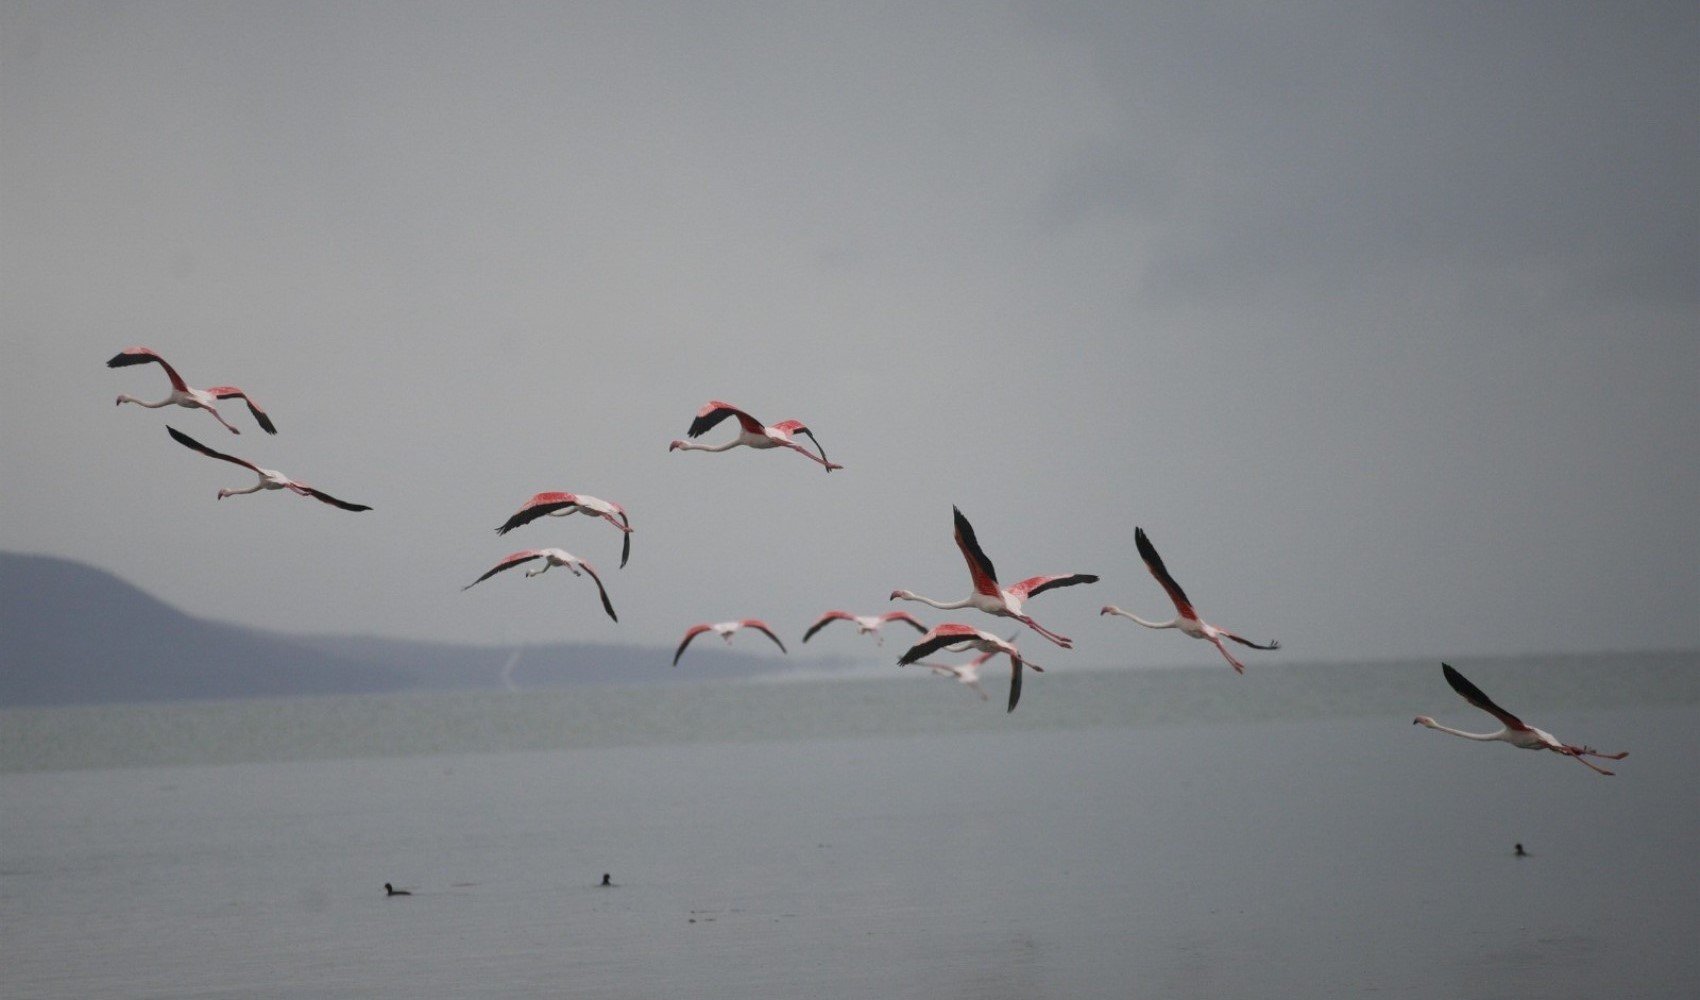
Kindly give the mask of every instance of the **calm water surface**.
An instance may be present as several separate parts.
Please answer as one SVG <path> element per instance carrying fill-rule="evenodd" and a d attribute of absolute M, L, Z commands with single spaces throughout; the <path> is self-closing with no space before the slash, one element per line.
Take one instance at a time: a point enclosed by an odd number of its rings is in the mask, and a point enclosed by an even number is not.
<path fill-rule="evenodd" d="M 1555 756 L 1467 742 L 1409 725 L 1419 710 L 1466 729 L 1492 727 L 1442 683 L 1437 665 L 1279 667 L 1236 677 L 1224 669 L 1035 677 L 1013 717 L 948 681 L 902 680 L 11 711 L 0 721 L 0 994 L 9 997 L 443 996 L 728 997 L 1579 997 L 1700 995 L 1700 830 L 1694 779 L 1700 752 L 1700 658 L 1680 656 L 1457 664 L 1495 697 L 1561 737 L 1633 752 L 1608 779 Z M 383 881 L 411 887 L 413 897 L 385 899 Z"/>

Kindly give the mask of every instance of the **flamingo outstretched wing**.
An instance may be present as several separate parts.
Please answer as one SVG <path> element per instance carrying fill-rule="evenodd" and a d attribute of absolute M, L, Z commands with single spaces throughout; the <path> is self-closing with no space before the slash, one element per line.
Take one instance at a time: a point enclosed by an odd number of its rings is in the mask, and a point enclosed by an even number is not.
<path fill-rule="evenodd" d="M 1136 547 L 1151 573 L 1168 593 L 1177 610 L 1182 617 L 1194 619 L 1198 617 L 1185 593 L 1169 572 L 1164 563 L 1142 528 L 1136 527 Z"/>
<path fill-rule="evenodd" d="M 722 401 L 710 400 L 698 413 L 687 431 L 687 436 L 693 438 L 699 437 L 717 425 L 728 416 L 735 416 L 744 432 L 760 435 L 764 429 L 762 424 L 747 412 Z"/>
<path fill-rule="evenodd" d="M 475 580 L 461 589 L 466 590 L 501 572 L 526 562 L 534 560 L 542 556 L 542 550 L 536 549 L 529 549 L 514 552 L 505 557 Z"/>
<path fill-rule="evenodd" d="M 783 643 L 775 632 L 763 621 L 756 619 L 745 619 L 740 622 L 741 626 L 754 629 L 766 635 L 778 646 L 782 653 L 788 653 Z"/>
<path fill-rule="evenodd" d="M 673 658 L 672 665 L 676 667 L 680 657 L 686 648 L 695 637 L 711 629 L 709 624 L 699 624 L 688 629 L 677 649 Z"/>
<path fill-rule="evenodd" d="M 1443 673 L 1450 686 L 1467 701 L 1476 707 L 1494 716 L 1510 729 L 1517 730 L 1526 730 L 1530 728 L 1517 717 L 1500 707 L 1471 682 L 1448 664 L 1442 663 Z"/>
<path fill-rule="evenodd" d="M 221 400 L 237 398 L 242 400 L 256 421 L 267 433 L 276 435 L 277 431 L 269 416 L 240 388 L 233 386 L 219 386 L 210 388 L 206 391 L 215 398 Z"/>
<path fill-rule="evenodd" d="M 927 630 L 927 626 L 916 618 L 910 612 L 898 610 L 884 613 L 879 616 L 880 620 L 887 623 L 895 621 L 902 622 L 913 627 L 920 633 L 924 634 Z"/>
<path fill-rule="evenodd" d="M 179 392 L 188 392 L 188 386 L 174 368 L 158 354 L 147 347 L 138 346 L 124 349 L 106 362 L 108 367 L 114 368 L 151 363 L 158 363 L 166 374 L 173 388 Z"/>
<path fill-rule="evenodd" d="M 1019 582 L 1009 589 L 1023 598 L 1030 598 L 1048 590 L 1075 585 L 1097 583 L 1099 579 L 1098 575 L 1079 573 L 1033 577 Z"/>
<path fill-rule="evenodd" d="M 805 632 L 802 640 L 805 644 L 818 632 L 833 621 L 840 620 L 853 620 L 853 616 L 843 610 L 830 610 L 822 615 Z"/>
<path fill-rule="evenodd" d="M 968 564 L 975 592 L 997 597 L 999 593 L 995 570 L 992 563 L 981 548 L 971 525 L 959 509 L 953 506 L 956 543 Z"/>
<path fill-rule="evenodd" d="M 579 559 L 578 564 L 591 578 L 597 586 L 602 605 L 610 618 L 617 623 L 618 619 L 602 581 L 592 566 L 587 562 Z"/>
<path fill-rule="evenodd" d="M 249 461 L 213 450 L 174 428 L 168 425 L 167 429 L 170 436 L 181 444 L 206 456 L 236 464 L 252 471 L 259 475 L 264 475 L 260 468 Z"/>
<path fill-rule="evenodd" d="M 317 499 L 325 503 L 350 511 L 367 511 L 373 509 L 369 506 L 357 504 L 341 500 L 313 487 L 304 483 L 297 482 L 292 484 L 290 488 L 299 494 Z"/>
<path fill-rule="evenodd" d="M 502 525 L 495 529 L 498 535 L 503 535 L 516 528 L 554 512 L 576 504 L 578 499 L 575 494 L 562 492 L 543 492 L 534 495 Z"/>

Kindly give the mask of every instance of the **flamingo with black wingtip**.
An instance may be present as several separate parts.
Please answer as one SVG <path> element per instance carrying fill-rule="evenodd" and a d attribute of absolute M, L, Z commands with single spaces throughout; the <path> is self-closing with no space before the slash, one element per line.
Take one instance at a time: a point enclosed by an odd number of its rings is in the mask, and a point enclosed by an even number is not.
<path fill-rule="evenodd" d="M 749 628 L 765 634 L 778 646 L 782 653 L 788 653 L 783 643 L 768 624 L 761 620 L 753 618 L 716 623 L 706 623 L 694 625 L 686 631 L 681 642 L 677 648 L 672 662 L 675 667 L 686 648 L 700 634 L 711 631 L 717 634 L 730 645 L 732 637 L 739 630 Z"/>
<path fill-rule="evenodd" d="M 471 583 L 461 589 L 466 590 L 501 572 L 538 559 L 545 560 L 540 567 L 526 571 L 525 576 L 529 578 L 541 575 L 556 566 L 564 566 L 576 575 L 588 575 L 596 585 L 603 607 L 610 618 L 617 622 L 617 616 L 601 579 L 591 564 L 560 548 L 543 548 L 523 550 L 509 554 Z"/>
<path fill-rule="evenodd" d="M 905 590 L 893 590 L 889 600 L 901 599 L 921 602 L 942 610 L 973 608 L 989 614 L 1017 620 L 1063 648 L 1072 648 L 1072 640 L 1044 628 L 1022 611 L 1025 601 L 1050 589 L 1098 582 L 1096 575 L 1082 573 L 1062 574 L 1031 577 L 1005 589 L 998 583 L 993 565 L 980 546 L 971 525 L 959 509 L 953 506 L 954 529 L 956 543 L 967 563 L 974 590 L 967 598 L 952 602 L 943 602 Z"/>
<path fill-rule="evenodd" d="M 1473 733 L 1450 728 L 1440 724 L 1428 716 L 1417 716 L 1412 723 L 1471 740 L 1504 742 L 1521 749 L 1548 750 L 1575 759 L 1598 773 L 1609 776 L 1615 773 L 1592 763 L 1586 757 L 1620 761 L 1628 755 L 1627 751 L 1614 754 L 1601 753 L 1590 747 L 1565 744 L 1546 731 L 1530 726 L 1499 706 L 1460 673 L 1448 664 L 1442 663 L 1443 674 L 1449 685 L 1469 703 L 1497 718 L 1503 724 L 1499 732 Z"/>
<path fill-rule="evenodd" d="M 580 514 L 603 518 L 623 533 L 620 568 L 624 568 L 629 558 L 631 527 L 627 513 L 620 504 L 586 495 L 567 492 L 542 492 L 534 495 L 502 525 L 495 529 L 500 536 L 518 527 L 545 516 L 559 517 Z"/>
<path fill-rule="evenodd" d="M 764 425 L 747 412 L 722 401 L 711 400 L 700 410 L 687 431 L 688 438 L 697 438 L 729 417 L 736 417 L 740 430 L 735 438 L 721 445 L 703 445 L 684 440 L 673 440 L 668 451 L 689 450 L 712 452 L 724 452 L 740 446 L 758 449 L 789 448 L 822 465 L 828 473 L 843 466 L 826 460 L 823 449 L 808 427 L 798 420 L 785 420 L 773 425 Z M 797 434 L 807 435 L 819 452 L 818 456 L 795 442 L 792 437 Z"/>
<path fill-rule="evenodd" d="M 175 369 L 156 352 L 148 348 L 139 346 L 122 350 L 107 362 L 107 366 L 115 368 L 156 362 L 164 370 L 171 384 L 171 393 L 162 401 L 150 402 L 124 394 L 117 396 L 115 405 L 133 403 L 148 408 L 159 408 L 172 405 L 205 410 L 232 433 L 240 433 L 238 429 L 225 420 L 215 407 L 215 400 L 236 398 L 243 401 L 258 424 L 269 434 L 277 434 L 275 426 L 267 414 L 240 388 L 233 386 L 217 386 L 203 390 L 189 387 Z"/>
<path fill-rule="evenodd" d="M 220 489 L 216 496 L 221 500 L 229 496 L 249 494 L 265 490 L 287 489 L 301 496 L 313 498 L 330 505 L 349 511 L 368 511 L 371 507 L 340 500 L 303 482 L 291 478 L 276 470 L 262 468 L 246 460 L 218 452 L 198 442 L 174 428 L 167 426 L 170 436 L 181 444 L 206 456 L 232 463 L 251 470 L 261 478 L 255 486 L 245 490 Z"/>
<path fill-rule="evenodd" d="M 945 623 L 935 627 L 922 636 L 918 642 L 902 655 L 898 662 L 900 666 L 917 663 L 931 653 L 946 649 L 955 651 L 974 649 L 993 655 L 1004 654 L 1010 658 L 1012 671 L 1009 698 L 1006 712 L 1013 712 L 1020 698 L 1022 683 L 1022 671 L 1024 666 L 1043 673 L 1043 667 L 1024 660 L 1015 644 L 988 632 L 960 623 Z"/>
<path fill-rule="evenodd" d="M 990 699 L 980 683 L 980 668 L 987 661 L 998 654 L 999 650 L 994 649 L 979 653 L 966 663 L 953 665 L 918 660 L 910 664 L 900 664 L 926 667 L 939 676 L 952 678 L 976 692 L 982 701 Z M 1010 643 L 1014 642 L 1018 635 L 1013 634 L 1007 639 Z"/>
<path fill-rule="evenodd" d="M 1135 539 L 1138 550 L 1148 569 L 1168 594 L 1177 609 L 1177 617 L 1165 622 L 1147 621 L 1114 605 L 1106 605 L 1101 610 L 1100 615 L 1120 615 L 1148 628 L 1157 629 L 1176 629 L 1189 636 L 1210 641 L 1228 661 L 1235 671 L 1243 674 L 1245 666 L 1229 652 L 1221 640 L 1225 638 L 1254 649 L 1273 650 L 1281 648 L 1277 640 L 1264 645 L 1257 644 L 1239 635 L 1206 622 L 1197 614 L 1183 590 L 1169 573 L 1161 558 L 1142 529 L 1136 527 Z"/>
<path fill-rule="evenodd" d="M 879 633 L 882 626 L 888 622 L 899 621 L 911 626 L 919 633 L 925 633 L 928 627 L 906 611 L 893 611 L 878 615 L 861 616 L 837 609 L 826 612 L 811 625 L 805 633 L 802 640 L 805 644 L 817 633 L 833 621 L 843 620 L 856 623 L 859 635 L 875 634 L 877 644 L 883 644 L 883 637 Z"/>

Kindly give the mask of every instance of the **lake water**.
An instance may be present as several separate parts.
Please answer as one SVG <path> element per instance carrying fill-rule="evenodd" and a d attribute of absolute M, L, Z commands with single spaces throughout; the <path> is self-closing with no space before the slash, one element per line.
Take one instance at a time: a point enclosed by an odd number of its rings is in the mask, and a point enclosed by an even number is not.
<path fill-rule="evenodd" d="M 933 677 L 0 711 L 0 994 L 9 997 L 1544 997 L 1693 997 L 1700 994 L 1700 655 L 1670 654 L 1454 663 L 1504 705 L 1563 738 L 1631 753 L 1608 779 L 1555 755 L 1469 742 L 1410 725 L 1419 712 L 1468 730 L 1495 726 L 1446 688 L 1437 664 L 1264 666 L 1238 678 L 1225 668 L 1032 675 L 1014 715 L 959 686 Z M 415 893 L 386 899 L 386 880 Z"/>

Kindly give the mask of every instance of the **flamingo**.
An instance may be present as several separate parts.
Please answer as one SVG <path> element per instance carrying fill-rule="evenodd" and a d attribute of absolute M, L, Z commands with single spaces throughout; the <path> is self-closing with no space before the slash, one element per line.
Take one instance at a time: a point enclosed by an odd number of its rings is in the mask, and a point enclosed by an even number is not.
<path fill-rule="evenodd" d="M 953 506 L 956 542 L 968 565 L 974 589 L 968 598 L 953 602 L 943 602 L 919 595 L 907 590 L 893 590 L 889 600 L 901 599 L 921 602 L 942 610 L 952 610 L 972 607 L 988 614 L 1012 618 L 1023 623 L 1064 648 L 1072 648 L 1072 640 L 1044 628 L 1021 611 L 1025 600 L 1054 588 L 1098 582 L 1099 577 L 1091 574 L 1076 573 L 1032 577 L 1004 589 L 998 583 L 993 565 L 978 544 L 972 526 L 958 508 Z"/>
<path fill-rule="evenodd" d="M 258 475 L 261 480 L 254 486 L 246 490 L 219 489 L 217 496 L 221 500 L 229 496 L 248 494 L 266 490 L 287 489 L 301 496 L 311 497 L 336 507 L 351 511 L 368 511 L 371 507 L 339 500 L 303 482 L 294 480 L 278 471 L 262 468 L 246 460 L 218 452 L 198 442 L 168 425 L 169 435 L 181 444 L 204 455 L 245 467 Z"/>
<path fill-rule="evenodd" d="M 234 386 L 218 386 L 203 390 L 190 388 L 172 366 L 153 350 L 138 346 L 122 350 L 107 362 L 108 367 L 115 368 L 157 362 L 164 370 L 172 386 L 170 396 L 158 402 L 149 402 L 124 394 L 117 396 L 115 404 L 133 403 L 148 408 L 159 408 L 171 405 L 203 409 L 208 412 L 232 433 L 240 433 L 238 429 L 226 421 L 216 410 L 214 400 L 238 398 L 243 401 L 259 425 L 269 434 L 277 434 L 275 426 L 266 413 L 242 390 Z"/>
<path fill-rule="evenodd" d="M 541 575 L 554 566 L 564 566 L 577 575 L 589 575 L 596 585 L 604 608 L 610 618 L 617 622 L 617 617 L 600 577 L 589 563 L 560 548 L 544 548 L 517 551 L 508 555 L 474 581 L 461 589 L 466 590 L 501 572 L 524 563 L 539 559 L 545 560 L 540 567 L 526 571 L 525 576 L 529 578 Z"/>
<path fill-rule="evenodd" d="M 836 620 L 844 620 L 854 622 L 858 628 L 858 635 L 875 634 L 877 643 L 883 645 L 883 637 L 878 635 L 881 626 L 890 621 L 900 621 L 915 628 L 917 632 L 923 633 L 927 631 L 927 627 L 906 611 L 893 611 L 878 615 L 864 616 L 853 615 L 848 612 L 840 610 L 829 610 L 813 623 L 805 633 L 802 640 L 805 644 L 818 632 L 827 625 Z"/>
<path fill-rule="evenodd" d="M 744 627 L 752 628 L 768 636 L 780 649 L 783 654 L 787 652 L 781 640 L 765 622 L 754 618 L 709 624 L 697 624 L 688 629 L 676 651 L 673 660 L 673 666 L 677 666 L 680 656 L 696 636 L 705 632 L 712 631 L 719 635 L 730 645 L 733 634 Z"/>
<path fill-rule="evenodd" d="M 766 427 L 748 413 L 725 402 L 711 400 L 700 410 L 687 431 L 689 438 L 699 437 L 729 416 L 735 416 L 741 427 L 737 437 L 721 445 L 703 445 L 681 440 L 671 442 L 669 450 L 694 450 L 710 452 L 724 452 L 741 445 L 755 449 L 789 448 L 822 465 L 828 473 L 843 466 L 828 461 L 821 446 L 808 427 L 798 420 L 788 420 Z M 794 434 L 807 435 L 819 452 L 818 457 L 792 440 Z"/>
<path fill-rule="evenodd" d="M 1014 642 L 1004 640 L 991 633 L 958 623 L 945 623 L 932 628 L 898 660 L 900 666 L 919 662 L 922 657 L 941 649 L 960 650 L 975 649 L 993 656 L 1000 653 L 1009 655 L 1012 671 L 1009 699 L 1006 712 L 1013 712 L 1020 698 L 1024 660 Z M 1026 666 L 1042 673 L 1043 667 L 1026 661 Z M 975 662 L 974 667 L 978 667 L 981 660 Z"/>
<path fill-rule="evenodd" d="M 1168 593 L 1178 612 L 1177 617 L 1166 622 L 1147 621 L 1114 605 L 1106 605 L 1101 610 L 1100 615 L 1120 615 L 1148 628 L 1157 629 L 1175 628 L 1189 636 L 1210 641 L 1239 674 L 1244 672 L 1244 665 L 1223 646 L 1221 639 L 1226 638 L 1254 649 L 1273 650 L 1281 648 L 1278 641 L 1272 641 L 1266 645 L 1260 645 L 1202 620 L 1195 611 L 1183 590 L 1168 572 L 1161 558 L 1142 529 L 1136 527 L 1135 541 L 1139 552 L 1151 573 Z"/>
<path fill-rule="evenodd" d="M 496 531 L 500 535 L 544 516 L 566 516 L 577 514 L 601 517 L 623 533 L 620 568 L 624 568 L 629 558 L 631 526 L 624 508 L 620 504 L 585 495 L 563 492 L 542 492 L 534 495 Z"/>
<path fill-rule="evenodd" d="M 923 661 L 917 661 L 911 665 L 926 666 L 937 675 L 951 677 L 975 691 L 982 700 L 989 700 L 989 696 L 980 684 L 979 668 L 988 660 L 998 654 L 995 650 L 980 653 L 968 662 L 959 665 L 939 664 Z M 1017 635 L 1012 634 L 1007 641 L 1013 643 Z"/>
<path fill-rule="evenodd" d="M 1573 758 L 1600 774 L 1610 776 L 1613 772 L 1591 763 L 1586 756 L 1619 761 L 1627 756 L 1627 752 L 1612 754 L 1599 753 L 1590 747 L 1565 744 L 1543 730 L 1529 726 L 1496 704 L 1477 687 L 1448 664 L 1442 663 L 1443 673 L 1450 686 L 1469 703 L 1499 719 L 1503 725 L 1499 731 L 1488 733 L 1472 733 L 1446 727 L 1427 716 L 1417 716 L 1412 723 L 1464 738 L 1479 741 L 1502 741 L 1519 748 L 1550 751 Z"/>

